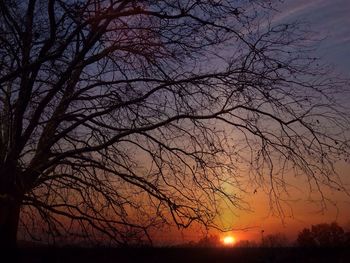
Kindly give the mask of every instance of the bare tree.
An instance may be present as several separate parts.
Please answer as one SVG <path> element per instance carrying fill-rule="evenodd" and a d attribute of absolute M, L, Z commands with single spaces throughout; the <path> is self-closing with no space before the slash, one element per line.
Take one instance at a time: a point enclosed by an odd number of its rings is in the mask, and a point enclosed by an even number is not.
<path fill-rule="evenodd" d="M 323 186 L 345 190 L 334 173 L 333 161 L 348 155 L 348 142 L 345 136 L 348 121 L 334 98 L 344 87 L 344 81 L 331 78 L 311 55 L 312 43 L 296 24 L 271 25 L 268 19 L 275 3 L 267 1 L 223 1 L 173 0 L 160 1 L 90 0 L 0 0 L 0 13 L 0 246 L 14 246 L 19 223 L 34 238 L 44 238 L 47 232 L 50 242 L 59 236 L 111 240 L 119 244 L 150 239 L 149 230 L 164 223 L 173 223 L 180 227 L 187 227 L 194 222 L 215 227 L 215 218 L 219 211 L 218 202 L 223 199 L 236 208 L 245 208 L 242 192 L 247 191 L 244 182 L 255 182 L 256 186 L 269 185 L 272 207 L 277 211 L 284 212 L 278 197 L 287 190 L 288 176 L 291 171 L 308 179 L 311 188 L 316 187 L 323 199 Z M 240 173 L 247 164 L 251 173 Z"/>

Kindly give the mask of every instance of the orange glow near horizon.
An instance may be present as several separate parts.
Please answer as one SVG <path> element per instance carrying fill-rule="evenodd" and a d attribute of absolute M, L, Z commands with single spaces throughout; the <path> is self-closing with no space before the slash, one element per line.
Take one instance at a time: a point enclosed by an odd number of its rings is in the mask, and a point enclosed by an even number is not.
<path fill-rule="evenodd" d="M 225 246 L 233 246 L 235 244 L 236 240 L 233 236 L 227 236 L 223 238 L 222 241 Z"/>

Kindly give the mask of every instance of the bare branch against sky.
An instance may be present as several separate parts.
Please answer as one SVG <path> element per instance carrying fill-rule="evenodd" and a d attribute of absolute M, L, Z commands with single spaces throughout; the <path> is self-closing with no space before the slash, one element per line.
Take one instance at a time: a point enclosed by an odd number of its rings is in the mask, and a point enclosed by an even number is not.
<path fill-rule="evenodd" d="M 314 41 L 297 23 L 275 24 L 269 22 L 275 6 L 273 1 L 216 1 L 179 0 L 153 1 L 91 0 L 87 1 L 39 0 L 0 0 L 0 246 L 15 246 L 19 220 L 22 231 L 49 242 L 63 236 L 70 239 L 109 240 L 115 243 L 151 242 L 150 230 L 165 224 L 172 224 L 184 228 L 196 222 L 208 227 L 220 227 L 215 220 L 223 200 L 234 209 L 249 209 L 242 195 L 260 188 L 268 189 L 272 209 L 283 216 L 283 203 L 280 197 L 288 190 L 289 179 L 294 174 L 307 181 L 311 191 L 316 190 L 323 201 L 325 188 L 347 191 L 334 171 L 334 161 L 349 158 L 348 116 L 337 100 L 349 86 L 344 80 L 333 77 L 332 72 L 314 57 Z"/>

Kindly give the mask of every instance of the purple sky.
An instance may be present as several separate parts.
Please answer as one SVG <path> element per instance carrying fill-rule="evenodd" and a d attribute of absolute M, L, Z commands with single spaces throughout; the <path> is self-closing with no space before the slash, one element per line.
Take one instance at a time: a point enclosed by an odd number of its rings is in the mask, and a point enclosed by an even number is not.
<path fill-rule="evenodd" d="M 339 72 L 344 73 L 350 76 L 350 0 L 283 0 L 283 2 L 279 8 L 280 12 L 276 17 L 277 21 L 281 22 L 295 20 L 295 19 L 308 22 L 310 25 L 312 30 L 317 32 L 318 36 L 327 38 L 321 43 L 318 53 L 322 56 L 325 61 L 334 65 Z"/>

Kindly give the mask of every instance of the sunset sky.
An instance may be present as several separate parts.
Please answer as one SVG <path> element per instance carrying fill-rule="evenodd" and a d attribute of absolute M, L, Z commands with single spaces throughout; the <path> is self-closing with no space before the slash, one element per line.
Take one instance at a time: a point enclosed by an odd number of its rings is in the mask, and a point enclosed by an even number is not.
<path fill-rule="evenodd" d="M 234 228 L 238 231 L 218 234 L 223 238 L 228 235 L 233 235 L 237 241 L 242 240 L 254 240 L 259 242 L 261 238 L 261 231 L 264 230 L 264 235 L 280 232 L 285 234 L 292 242 L 296 237 L 297 233 L 304 227 L 308 227 L 312 224 L 322 223 L 336 221 L 341 225 L 350 228 L 350 197 L 343 193 L 327 192 L 326 195 L 330 198 L 331 202 L 327 202 L 327 206 L 325 210 L 321 211 L 319 204 L 311 201 L 311 196 L 306 194 L 308 190 L 306 180 L 295 180 L 296 190 L 291 192 L 292 195 L 290 199 L 296 200 L 289 203 L 291 207 L 285 210 L 286 213 L 283 219 L 277 216 L 272 216 L 269 210 L 269 206 L 268 199 L 264 193 L 260 192 L 246 196 L 252 207 L 252 212 L 240 212 L 235 215 L 225 210 L 221 218 L 223 224 L 228 224 L 233 221 Z M 288 22 L 296 20 L 308 23 L 312 31 L 320 38 L 324 39 L 319 45 L 317 53 L 322 58 L 324 62 L 331 64 L 335 70 L 344 76 L 350 76 L 350 4 L 349 0 L 313 0 L 309 1 L 301 0 L 285 0 L 279 7 L 280 11 L 275 15 L 275 22 Z M 189 240 L 196 240 L 201 232 L 190 230 L 185 230 L 179 234 L 163 233 L 157 235 L 160 240 L 165 243 L 169 242 L 169 238 L 176 242 L 185 242 Z M 350 189 L 350 165 L 345 163 L 338 163 L 337 169 L 345 185 Z M 350 101 L 350 95 L 345 95 L 344 100 Z"/>
<path fill-rule="evenodd" d="M 331 64 L 337 72 L 350 77 L 350 2 L 347 0 L 314 0 L 310 1 L 300 0 L 284 0 L 280 7 L 280 10 L 275 19 L 279 22 L 291 21 L 296 20 L 309 23 L 311 30 L 317 33 L 320 37 L 325 39 L 320 43 L 318 53 L 325 62 Z M 308 202 L 307 197 L 304 192 L 299 192 L 300 195 L 293 197 L 297 200 L 293 205 L 293 214 L 294 218 L 286 218 L 283 226 L 280 218 L 273 217 L 269 216 L 268 204 L 266 198 L 262 195 L 258 195 L 251 198 L 255 211 L 254 213 L 247 213 L 233 220 L 242 228 L 256 225 L 256 228 L 243 232 L 237 232 L 237 236 L 243 239 L 259 239 L 261 235 L 261 229 L 264 229 L 266 234 L 277 232 L 283 232 L 292 239 L 296 236 L 297 232 L 304 226 L 308 226 L 311 224 L 327 222 L 336 220 L 343 225 L 350 225 L 350 197 L 343 193 L 328 193 L 334 204 L 329 203 L 326 211 L 319 211 L 314 203 Z M 346 185 L 350 187 L 350 164 L 341 163 L 337 165 L 338 171 Z M 299 182 L 296 184 L 302 189 L 304 182 Z M 349 102 L 350 98 L 348 94 L 344 99 Z"/>
<path fill-rule="evenodd" d="M 0 3 L 0 248 L 16 248 L 20 241 L 34 241 L 38 244 L 58 245 L 69 244 L 98 246 L 171 246 L 175 245 L 229 247 L 241 244 L 268 246 L 263 237 L 270 235 L 294 242 L 299 232 L 312 225 L 335 222 L 350 232 L 350 0 L 211 0 L 128 1 L 100 0 L 41 1 L 7 0 Z M 339 246 L 350 243 L 347 233 L 339 237 Z M 338 243 L 332 239 L 325 245 Z"/>

